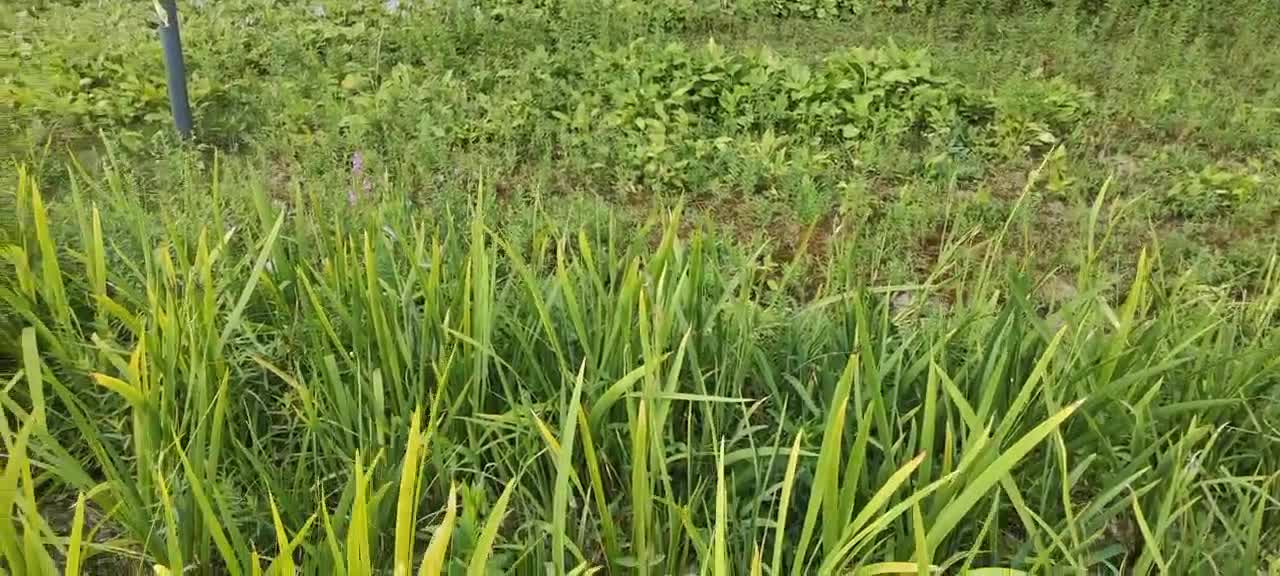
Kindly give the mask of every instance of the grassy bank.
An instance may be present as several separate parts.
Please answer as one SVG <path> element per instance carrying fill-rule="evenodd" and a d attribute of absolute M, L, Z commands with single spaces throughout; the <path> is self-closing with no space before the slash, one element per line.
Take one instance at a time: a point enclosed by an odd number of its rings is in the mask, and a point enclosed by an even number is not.
<path fill-rule="evenodd" d="M 516 240 L 496 230 L 483 197 L 466 220 L 388 203 L 356 204 L 299 195 L 287 207 L 204 180 L 156 227 L 139 191 L 86 180 L 63 209 L 81 233 L 55 239 L 35 181 L 22 178 L 18 242 L 7 251 L 17 273 L 4 281 L 6 348 L 21 359 L 4 392 L 5 484 L 16 530 L 5 542 L 11 569 L 81 554 L 106 566 L 251 573 L 255 566 L 286 571 L 297 558 L 309 573 L 355 573 L 418 565 L 432 541 L 452 571 L 603 567 L 652 573 L 909 569 L 918 561 L 948 570 L 979 567 L 1249 573 L 1270 562 L 1277 455 L 1272 445 L 1279 289 L 1274 261 L 1257 281 L 1266 290 L 1244 296 L 1198 284 L 1145 253 L 1129 285 L 1102 286 L 1088 268 L 1051 304 L 1041 280 L 998 265 L 992 255 L 1016 249 L 1018 230 L 976 245 L 964 238 L 946 246 L 927 282 L 910 286 L 867 286 L 864 271 L 835 255 L 819 277 L 735 251 L 670 216 L 644 230 L 566 229 L 552 218 L 530 225 L 535 233 Z M 69 506 L 78 492 L 94 520 L 69 541 L 52 537 L 80 524 L 40 521 L 36 511 Z M 1097 214 L 1079 229 L 1097 254 L 1108 241 Z"/>
<path fill-rule="evenodd" d="M 195 2 L 182 5 L 198 131 L 194 142 L 173 141 L 146 4 L 42 2 L 3 12 L 4 191 L 0 200 L 0 572 L 8 574 L 900 574 L 1250 574 L 1280 571 L 1280 407 L 1280 258 L 1276 251 L 1280 169 L 1274 18 L 1260 3 L 1122 2 L 568 2 L 522 3 Z"/>

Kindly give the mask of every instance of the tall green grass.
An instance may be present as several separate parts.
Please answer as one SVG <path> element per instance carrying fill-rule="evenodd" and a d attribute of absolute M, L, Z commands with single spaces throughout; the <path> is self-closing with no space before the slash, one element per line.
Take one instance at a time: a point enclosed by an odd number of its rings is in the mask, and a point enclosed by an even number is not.
<path fill-rule="evenodd" d="M 996 259 L 1018 231 L 946 247 L 925 283 L 879 287 L 838 248 L 823 261 L 767 267 L 762 252 L 744 255 L 681 223 L 679 208 L 640 231 L 607 224 L 572 231 L 545 220 L 530 233 L 508 235 L 481 192 L 465 217 L 387 202 L 349 207 L 342 192 L 298 189 L 287 199 L 198 179 L 177 197 L 159 203 L 110 173 L 99 179 L 72 170 L 73 189 L 51 204 L 25 171 L 17 176 L 16 223 L 0 283 L 3 352 L 10 366 L 0 385 L 0 559 L 4 573 L 305 574 L 538 574 L 1251 573 L 1277 569 L 1280 455 L 1276 444 L 1280 284 L 1276 262 L 1249 283 L 1257 294 L 1197 285 L 1144 253 L 1123 283 L 1112 282 L 1082 253 L 1075 298 L 1049 310 L 1037 302 L 1037 279 Z M 1101 194 L 1089 219 L 1079 224 L 1092 252 L 1107 242 L 1108 202 Z"/>

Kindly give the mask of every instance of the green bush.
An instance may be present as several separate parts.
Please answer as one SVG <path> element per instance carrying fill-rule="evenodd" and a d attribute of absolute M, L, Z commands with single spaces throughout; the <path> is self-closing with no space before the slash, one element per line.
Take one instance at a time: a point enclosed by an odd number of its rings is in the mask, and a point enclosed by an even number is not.
<path fill-rule="evenodd" d="M 108 3 L 98 9 L 54 5 L 39 13 L 30 9 L 17 11 L 10 42 L 1 48 L 0 99 L 21 125 L 30 129 L 29 138 L 38 142 L 56 134 L 73 138 L 107 130 L 129 146 L 140 146 L 142 139 L 170 121 L 161 50 L 149 22 L 155 17 L 149 6 L 139 3 Z M 203 127 L 217 125 L 235 108 L 233 90 L 236 82 L 221 74 L 211 77 L 201 58 L 194 58 L 188 92 L 198 123 Z"/>

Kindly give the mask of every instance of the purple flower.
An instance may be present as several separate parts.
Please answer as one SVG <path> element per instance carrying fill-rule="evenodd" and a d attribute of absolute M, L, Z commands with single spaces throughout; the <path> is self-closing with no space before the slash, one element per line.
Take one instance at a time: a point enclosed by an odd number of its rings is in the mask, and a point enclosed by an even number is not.
<path fill-rule="evenodd" d="M 352 188 L 348 190 L 348 201 L 350 205 L 354 206 L 357 202 L 361 190 L 366 197 L 372 194 L 372 183 L 364 172 L 364 159 L 361 152 L 357 151 L 352 154 L 351 161 L 351 174 L 353 183 Z M 355 185 L 356 181 L 361 184 L 358 190 Z"/>
<path fill-rule="evenodd" d="M 363 174 L 364 165 L 364 161 L 362 153 L 357 151 L 352 154 L 351 161 L 352 167 L 351 169 L 353 176 L 359 176 Z"/>

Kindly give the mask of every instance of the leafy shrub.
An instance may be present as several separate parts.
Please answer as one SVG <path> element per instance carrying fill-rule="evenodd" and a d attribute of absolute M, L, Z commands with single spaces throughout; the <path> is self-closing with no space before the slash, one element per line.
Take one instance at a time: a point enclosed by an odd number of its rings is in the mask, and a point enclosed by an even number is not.
<path fill-rule="evenodd" d="M 137 143 L 140 136 L 170 122 L 161 49 L 148 23 L 154 15 L 146 4 L 108 4 L 99 9 L 87 10 L 72 6 L 50 5 L 45 12 L 17 11 L 13 35 L 0 51 L 0 100 L 19 117 L 34 122 L 36 140 L 53 129 L 92 134 L 101 129 L 112 129 L 124 144 Z M 212 81 L 195 58 L 188 83 L 192 107 L 202 126 L 222 115 L 218 112 L 210 113 L 209 108 L 232 108 L 223 103 L 233 83 Z"/>
<path fill-rule="evenodd" d="M 600 162 L 626 166 L 653 183 L 678 184 L 688 166 L 766 132 L 791 142 L 820 148 L 855 150 L 868 142 L 897 142 L 939 150 L 1006 149 L 1006 153 L 1020 153 L 1033 146 L 1054 143 L 1073 129 L 1086 112 L 1087 95 L 1060 79 L 1029 85 L 1025 94 L 993 99 L 935 72 L 926 52 L 903 50 L 891 44 L 883 48 L 854 48 L 827 58 L 815 67 L 783 59 L 768 51 L 730 53 L 714 43 L 693 51 L 684 45 L 640 42 L 614 51 L 600 52 L 582 75 L 586 88 L 567 90 L 553 115 L 566 126 L 571 144 L 588 153 L 605 153 Z"/>
<path fill-rule="evenodd" d="M 779 16 L 794 16 L 814 18 L 830 18 L 848 14 L 858 14 L 865 8 L 863 0 L 771 0 L 770 5 L 773 14 Z"/>
<path fill-rule="evenodd" d="M 994 97 L 996 143 L 1006 155 L 1023 154 L 1043 149 L 1056 144 L 1066 135 L 1071 133 L 1086 116 L 1091 106 L 1092 95 L 1059 77 L 1013 84 Z"/>

